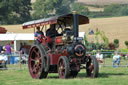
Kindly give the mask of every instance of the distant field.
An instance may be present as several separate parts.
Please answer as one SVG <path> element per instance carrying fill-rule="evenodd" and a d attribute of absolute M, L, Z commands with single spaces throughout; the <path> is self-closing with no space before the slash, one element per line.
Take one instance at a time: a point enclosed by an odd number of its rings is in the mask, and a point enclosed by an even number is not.
<path fill-rule="evenodd" d="M 78 0 L 76 1 L 80 2 L 91 5 L 103 5 L 116 4 L 128 4 L 128 0 Z M 37 0 L 31 0 L 32 3 L 36 1 Z"/>
<path fill-rule="evenodd" d="M 103 5 L 116 4 L 128 4 L 128 0 L 78 0 L 78 2 L 81 2 L 85 4 L 94 5 Z"/>
<path fill-rule="evenodd" d="M 126 17 L 120 17 L 106 18 L 102 18 L 90 19 L 90 24 L 80 26 L 80 30 L 81 32 L 85 32 L 87 33 L 89 32 L 89 28 L 93 29 L 95 32 L 96 28 L 97 28 L 104 31 L 106 35 L 109 39 L 110 43 L 111 42 L 116 38 L 119 39 L 120 43 L 120 48 L 125 48 L 126 46 L 124 45 L 124 41 L 128 40 L 128 36 L 127 38 L 128 34 L 128 16 L 124 16 Z M 33 33 L 33 29 L 29 29 L 25 30 L 22 29 L 22 25 L 7 25 L 2 27 L 8 28 L 6 29 L 10 32 L 19 33 Z M 95 39 L 95 37 L 90 35 L 88 35 L 88 39 L 90 40 L 90 38 Z"/>
<path fill-rule="evenodd" d="M 85 6 L 88 7 L 89 11 L 94 12 L 104 11 L 104 8 L 102 7 L 99 8 L 98 6 L 98 8 L 90 6 Z"/>

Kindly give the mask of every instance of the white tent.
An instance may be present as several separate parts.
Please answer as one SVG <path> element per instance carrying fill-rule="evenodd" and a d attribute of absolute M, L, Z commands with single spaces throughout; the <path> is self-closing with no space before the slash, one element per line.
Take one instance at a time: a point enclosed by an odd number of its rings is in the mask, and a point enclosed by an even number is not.
<path fill-rule="evenodd" d="M 0 41 L 14 41 L 14 50 L 17 50 L 17 46 L 16 48 L 17 44 L 17 41 L 22 40 L 34 40 L 34 34 L 24 34 L 18 33 L 20 34 L 0 34 Z"/>
<path fill-rule="evenodd" d="M 0 34 L 0 41 L 14 40 L 34 40 L 34 34 L 23 34 L 19 33 L 21 34 Z"/>

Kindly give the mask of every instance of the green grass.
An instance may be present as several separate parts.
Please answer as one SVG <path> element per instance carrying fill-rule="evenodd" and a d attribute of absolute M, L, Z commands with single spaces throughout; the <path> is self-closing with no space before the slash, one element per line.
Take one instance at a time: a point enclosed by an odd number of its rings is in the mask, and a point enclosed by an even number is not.
<path fill-rule="evenodd" d="M 112 64 L 112 58 L 105 58 L 105 65 L 110 65 L 109 67 L 100 67 L 99 70 L 99 76 L 98 78 L 94 78 L 94 79 L 86 77 L 86 73 L 84 69 L 80 71 L 77 77 L 73 79 L 60 79 L 58 78 L 58 74 L 56 73 L 49 73 L 47 78 L 45 79 L 40 79 L 42 80 L 36 79 L 32 79 L 27 68 L 27 65 L 23 65 L 20 67 L 25 69 L 19 70 L 19 68 L 19 65 L 7 65 L 8 68 L 14 68 L 12 69 L 4 70 L 0 70 L 0 85 L 127 85 L 128 77 L 128 67 L 122 67 L 114 68 L 111 66 Z M 123 65 L 128 65 L 128 60 L 124 60 L 122 57 L 120 64 Z M 15 69 L 16 68 L 18 68 L 18 69 Z"/>
<path fill-rule="evenodd" d="M 87 78 L 85 75 L 85 71 L 84 69 L 82 70 L 81 71 L 76 78 L 72 79 L 60 79 L 58 78 L 58 74 L 56 73 L 52 74 L 54 73 L 49 73 L 48 77 L 45 79 L 40 79 L 42 80 L 36 79 L 32 79 L 30 75 L 29 74 L 28 69 L 20 70 L 1 70 L 0 73 L 0 85 L 127 85 L 128 75 L 128 68 L 126 67 L 113 68 L 111 67 L 102 67 L 100 68 L 99 77 L 94 79 L 90 78 Z"/>

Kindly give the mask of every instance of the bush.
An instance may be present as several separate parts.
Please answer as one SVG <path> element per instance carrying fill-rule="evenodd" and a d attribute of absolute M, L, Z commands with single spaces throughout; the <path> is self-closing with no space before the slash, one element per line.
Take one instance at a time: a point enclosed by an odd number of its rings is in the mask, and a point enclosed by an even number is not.
<path fill-rule="evenodd" d="M 115 50 L 115 46 L 114 43 L 110 43 L 109 46 L 110 51 L 111 50 Z"/>
<path fill-rule="evenodd" d="M 118 39 L 114 39 L 114 44 L 119 44 L 119 40 Z"/>
<path fill-rule="evenodd" d="M 125 41 L 125 45 L 127 46 L 128 49 L 128 41 Z"/>
<path fill-rule="evenodd" d="M 114 39 L 114 44 L 117 49 L 119 46 L 119 40 L 118 39 Z"/>

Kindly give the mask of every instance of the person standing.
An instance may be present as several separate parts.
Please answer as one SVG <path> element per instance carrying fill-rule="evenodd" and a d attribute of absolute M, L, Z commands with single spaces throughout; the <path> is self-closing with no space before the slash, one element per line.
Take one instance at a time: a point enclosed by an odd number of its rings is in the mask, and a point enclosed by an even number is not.
<path fill-rule="evenodd" d="M 12 46 L 8 43 L 3 47 L 5 51 L 5 53 L 8 57 L 8 64 L 10 64 L 10 60 L 12 60 L 13 59 L 11 55 L 11 51 L 13 50 Z"/>
<path fill-rule="evenodd" d="M 0 55 L 3 50 L 3 46 L 0 45 Z"/>

